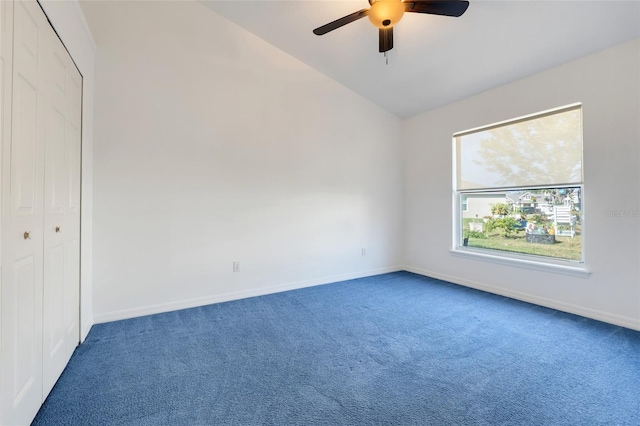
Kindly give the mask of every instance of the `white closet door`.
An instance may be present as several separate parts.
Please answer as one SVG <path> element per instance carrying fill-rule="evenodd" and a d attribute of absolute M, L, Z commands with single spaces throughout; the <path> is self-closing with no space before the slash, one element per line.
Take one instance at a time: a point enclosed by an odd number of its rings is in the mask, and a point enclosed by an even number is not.
<path fill-rule="evenodd" d="M 3 231 L 2 293 L 1 297 L 2 331 L 1 353 L 2 357 L 2 424 L 28 424 L 42 404 L 42 372 L 43 224 L 43 198 L 44 120 L 38 120 L 44 115 L 45 97 L 43 89 L 46 71 L 43 53 L 47 43 L 44 30 L 49 24 L 37 3 L 16 1 L 14 5 L 14 56 L 13 71 L 12 134 L 10 150 L 4 140 L 3 154 L 10 156 L 10 178 L 9 189 L 9 202 L 4 204 Z"/>
<path fill-rule="evenodd" d="M 65 257 L 65 331 L 66 335 L 65 348 L 67 359 L 71 357 L 80 340 L 80 258 L 81 182 L 81 145 L 82 123 L 82 78 L 71 58 L 67 53 L 67 104 L 68 108 L 67 125 L 65 144 L 65 184 L 67 188 L 64 223 Z"/>
<path fill-rule="evenodd" d="M 81 77 L 64 47 L 55 34 L 51 31 L 51 49 L 48 53 L 49 70 L 47 87 L 49 96 L 46 115 L 44 211 L 44 331 L 43 350 L 44 398 L 48 394 L 66 365 L 79 340 L 79 219 L 81 88 Z"/>

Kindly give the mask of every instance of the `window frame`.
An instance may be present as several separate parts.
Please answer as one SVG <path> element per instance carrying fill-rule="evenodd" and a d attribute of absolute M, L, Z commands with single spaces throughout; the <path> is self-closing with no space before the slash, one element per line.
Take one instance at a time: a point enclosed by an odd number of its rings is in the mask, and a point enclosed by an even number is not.
<path fill-rule="evenodd" d="M 461 136 L 547 116 L 564 112 L 573 109 L 580 109 L 582 114 L 582 103 L 575 103 L 556 108 L 459 132 L 452 134 L 453 169 L 452 190 L 453 223 L 451 255 L 459 257 L 531 269 L 557 273 L 585 278 L 589 278 L 590 272 L 586 265 L 586 226 L 585 213 L 586 209 L 584 181 L 584 155 L 582 159 L 582 182 L 568 184 L 559 182 L 551 185 L 547 185 L 519 187 L 506 187 L 458 190 L 458 177 L 459 159 L 456 139 Z M 483 248 L 463 246 L 463 219 L 462 200 L 463 196 L 486 193 L 507 192 L 522 190 L 536 190 L 549 188 L 580 188 L 581 234 L 582 241 L 581 260 L 576 260 Z M 581 123 L 581 133 L 585 126 Z M 467 199 L 467 211 L 469 200 Z"/>

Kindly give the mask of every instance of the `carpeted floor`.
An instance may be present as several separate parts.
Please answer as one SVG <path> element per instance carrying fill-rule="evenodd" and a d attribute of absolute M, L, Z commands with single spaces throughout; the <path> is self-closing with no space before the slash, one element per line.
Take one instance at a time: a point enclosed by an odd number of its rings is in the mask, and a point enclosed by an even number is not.
<path fill-rule="evenodd" d="M 640 425 L 640 332 L 618 327 L 405 272 L 384 275 L 94 326 L 84 344 L 80 346 L 34 421 L 35 425 L 339 425 Z"/>

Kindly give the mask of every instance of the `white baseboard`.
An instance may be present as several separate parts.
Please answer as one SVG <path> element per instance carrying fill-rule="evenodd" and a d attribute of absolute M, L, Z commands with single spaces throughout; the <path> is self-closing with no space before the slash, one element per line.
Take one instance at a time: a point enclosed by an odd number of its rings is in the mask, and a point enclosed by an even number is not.
<path fill-rule="evenodd" d="M 172 302 L 168 303 L 144 306 L 123 310 L 103 313 L 94 315 L 94 323 L 96 324 L 154 314 L 196 307 L 235 300 L 281 292 L 291 290 L 321 285 L 393 272 L 401 271 L 403 268 L 399 266 L 394 266 L 345 274 L 330 276 L 307 280 L 285 283 L 277 285 L 246 290 L 212 295 L 203 297 Z"/>
<path fill-rule="evenodd" d="M 96 324 L 195 307 L 292 290 L 309 287 L 404 270 L 421 275 L 438 279 L 460 285 L 562 311 L 640 331 L 640 320 L 583 307 L 506 289 L 410 266 L 395 266 L 313 279 L 286 283 L 273 286 L 219 294 L 156 305 L 151 305 L 99 314 L 93 317 Z M 88 324 L 82 331 L 83 341 L 89 332 L 92 324 Z"/>
<path fill-rule="evenodd" d="M 577 315 L 620 326 L 640 331 L 640 320 L 597 310 L 582 307 L 554 300 L 531 295 L 529 294 L 505 289 L 473 281 L 434 272 L 410 266 L 404 266 L 402 269 L 407 271 L 460 285 L 519 300 Z"/>
<path fill-rule="evenodd" d="M 89 323 L 91 324 L 87 324 L 82 327 L 80 338 L 80 343 L 83 343 L 88 335 L 93 325 L 93 323 Z"/>

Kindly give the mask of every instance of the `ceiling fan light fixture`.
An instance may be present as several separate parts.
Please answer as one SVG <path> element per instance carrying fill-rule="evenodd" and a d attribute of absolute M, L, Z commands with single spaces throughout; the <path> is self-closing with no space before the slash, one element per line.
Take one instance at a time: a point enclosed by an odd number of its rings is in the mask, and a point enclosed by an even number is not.
<path fill-rule="evenodd" d="M 405 11 L 405 6 L 403 0 L 377 0 L 372 3 L 368 15 L 370 20 L 373 25 L 379 28 L 389 28 L 396 24 L 402 17 Z"/>

